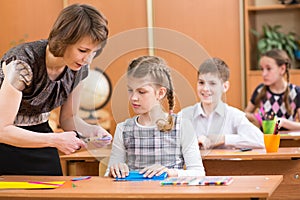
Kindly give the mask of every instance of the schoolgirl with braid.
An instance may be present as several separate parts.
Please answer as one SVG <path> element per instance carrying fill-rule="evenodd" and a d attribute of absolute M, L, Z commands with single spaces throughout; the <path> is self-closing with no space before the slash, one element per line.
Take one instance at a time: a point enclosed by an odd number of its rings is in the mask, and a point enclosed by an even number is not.
<path fill-rule="evenodd" d="M 263 133 L 247 119 L 245 113 L 240 110 L 229 105 L 224 102 L 225 95 L 229 88 L 229 78 L 230 72 L 227 64 L 221 58 L 209 58 L 201 64 L 198 70 L 197 92 L 200 102 L 188 107 L 182 109 L 183 118 L 190 120 L 196 132 L 199 144 L 202 149 L 221 148 L 227 148 L 231 149 L 236 148 L 264 148 Z"/>
<path fill-rule="evenodd" d="M 112 150 L 106 174 L 115 177 L 125 177 L 129 175 L 129 171 L 133 170 L 137 170 L 146 177 L 152 177 L 167 172 L 169 177 L 186 176 L 203 176 L 205 173 L 200 153 L 195 134 L 193 134 L 192 127 L 187 121 L 182 120 L 182 116 L 173 113 L 174 107 L 174 89 L 169 68 L 163 59 L 153 56 L 142 56 L 132 61 L 127 70 L 127 82 L 129 102 L 136 116 L 118 124 L 114 136 Z M 162 102 L 166 97 L 168 104 L 168 111 L 164 110 Z M 186 170 L 183 169 L 185 164 Z"/>
<path fill-rule="evenodd" d="M 293 84 L 289 82 L 289 70 L 291 67 L 291 61 L 288 55 L 285 51 L 277 49 L 273 49 L 261 55 L 259 63 L 262 73 L 263 83 L 257 86 L 245 110 L 247 114 L 248 119 L 256 125 L 261 127 L 262 118 L 268 114 L 272 113 L 277 117 L 280 129 L 295 130 L 299 130 L 300 128 L 299 118 L 300 110 L 300 87 Z"/>

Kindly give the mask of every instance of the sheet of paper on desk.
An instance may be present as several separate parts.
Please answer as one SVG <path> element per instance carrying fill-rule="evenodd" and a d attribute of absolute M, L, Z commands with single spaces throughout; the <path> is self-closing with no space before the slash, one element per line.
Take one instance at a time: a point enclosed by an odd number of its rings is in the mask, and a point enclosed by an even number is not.
<path fill-rule="evenodd" d="M 0 185 L 0 190 L 3 189 L 52 189 L 57 188 L 61 186 L 66 182 L 64 181 L 60 181 L 42 182 L 31 181 L 25 182 L 27 181 L 21 182 L 2 182 L 1 180 Z"/>
<path fill-rule="evenodd" d="M 298 132 L 289 132 L 288 135 L 295 136 L 300 136 L 300 131 Z"/>
<path fill-rule="evenodd" d="M 162 175 L 158 176 L 154 176 L 150 178 L 142 176 L 144 175 L 142 174 L 141 174 L 137 171 L 130 171 L 128 176 L 124 178 L 117 178 L 114 180 L 119 181 L 155 181 L 162 180 L 166 179 L 167 175 L 167 174 L 165 171 Z"/>

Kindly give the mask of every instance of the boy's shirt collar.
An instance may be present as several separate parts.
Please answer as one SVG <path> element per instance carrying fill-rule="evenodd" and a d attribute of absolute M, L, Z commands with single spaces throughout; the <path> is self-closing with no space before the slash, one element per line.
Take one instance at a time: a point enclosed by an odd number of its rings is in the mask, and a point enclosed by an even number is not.
<path fill-rule="evenodd" d="M 224 117 L 225 115 L 225 111 L 226 105 L 223 101 L 219 101 L 218 105 L 217 106 L 213 112 L 214 113 L 218 114 L 219 116 Z M 198 104 L 197 102 L 197 107 L 194 112 L 194 116 L 195 118 L 199 116 L 205 116 L 205 117 L 207 116 L 203 109 L 202 110 L 201 102 L 199 102 Z"/>

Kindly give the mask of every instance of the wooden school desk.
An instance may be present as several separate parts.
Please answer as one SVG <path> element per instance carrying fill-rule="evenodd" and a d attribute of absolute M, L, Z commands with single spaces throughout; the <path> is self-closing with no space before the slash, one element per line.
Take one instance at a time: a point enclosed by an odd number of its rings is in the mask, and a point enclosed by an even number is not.
<path fill-rule="evenodd" d="M 207 175 L 270 175 L 283 175 L 284 178 L 282 183 L 273 195 L 275 199 L 299 199 L 300 193 L 300 148 L 279 148 L 278 153 L 266 153 L 265 150 L 260 149 L 256 149 L 246 152 L 240 152 L 237 150 L 217 150 L 201 151 L 203 161 Z M 90 162 L 97 162 L 97 165 L 90 166 L 83 168 L 82 173 L 77 173 L 73 171 L 69 171 L 64 175 L 89 175 L 89 171 L 100 170 L 99 163 L 100 158 L 105 157 L 110 155 L 110 149 L 106 149 L 106 151 L 101 150 L 95 150 L 91 153 L 86 150 L 69 155 L 62 156 L 61 159 L 67 166 L 77 161 L 85 161 L 81 164 L 87 164 Z M 100 171 L 97 173 L 100 174 Z"/>
<path fill-rule="evenodd" d="M 62 167 L 63 175 L 75 175 L 73 176 L 82 175 L 99 175 L 99 165 L 101 160 L 109 157 L 110 155 L 111 149 L 109 146 L 108 148 L 104 148 L 89 150 L 83 149 L 72 154 L 66 155 L 61 155 L 60 158 L 61 163 Z"/>
<path fill-rule="evenodd" d="M 172 200 L 179 199 L 268 199 L 279 185 L 282 180 L 282 176 L 279 175 L 275 176 L 234 176 L 231 184 L 227 186 L 186 186 L 182 185 L 178 186 L 161 186 L 158 181 L 130 182 L 115 182 L 112 178 L 92 177 L 91 179 L 73 182 L 77 187 L 72 187 L 72 186 L 53 189 L 41 190 L 0 190 L 0 200 L 41 200 L 45 199 L 50 200 L 56 200 L 60 199 L 67 200 L 85 200 L 108 199 L 162 199 L 168 199 Z M 39 176 L 4 176 L 1 181 L 46 181 L 71 180 L 71 177 L 61 176 Z"/>
<path fill-rule="evenodd" d="M 217 149 L 204 151 L 201 152 L 204 166 L 205 166 L 206 174 L 215 176 L 216 175 L 283 175 L 283 181 L 276 191 L 274 193 L 271 199 L 299 199 L 300 195 L 300 148 L 291 147 L 289 148 L 279 148 L 278 153 L 267 153 L 262 149 L 255 149 L 251 151 L 243 152 L 236 150 Z"/>
<path fill-rule="evenodd" d="M 300 131 L 281 131 L 279 132 L 280 136 L 280 147 L 300 147 Z"/>

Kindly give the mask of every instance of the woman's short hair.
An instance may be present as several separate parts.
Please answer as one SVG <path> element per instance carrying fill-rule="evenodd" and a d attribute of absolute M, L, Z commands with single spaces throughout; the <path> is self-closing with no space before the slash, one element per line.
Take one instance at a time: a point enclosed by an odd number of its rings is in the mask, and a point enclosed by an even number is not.
<path fill-rule="evenodd" d="M 91 36 L 92 41 L 101 43 L 102 49 L 106 42 L 108 35 L 107 21 L 105 17 L 95 8 L 89 5 L 83 4 L 72 4 L 62 10 L 55 22 L 49 35 L 48 39 L 49 45 L 49 49 L 52 54 L 57 57 L 61 57 L 64 55 L 66 47 L 69 45 L 74 44 L 80 39 L 85 36 Z"/>

